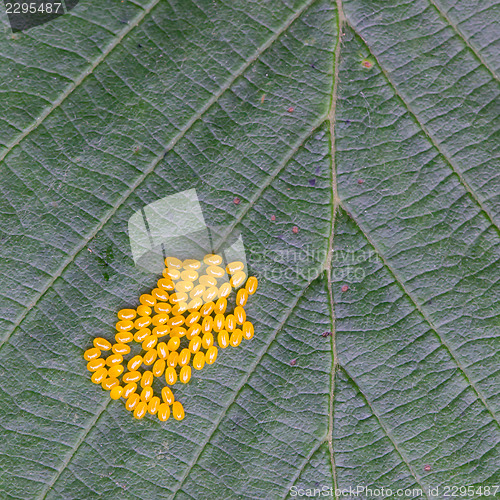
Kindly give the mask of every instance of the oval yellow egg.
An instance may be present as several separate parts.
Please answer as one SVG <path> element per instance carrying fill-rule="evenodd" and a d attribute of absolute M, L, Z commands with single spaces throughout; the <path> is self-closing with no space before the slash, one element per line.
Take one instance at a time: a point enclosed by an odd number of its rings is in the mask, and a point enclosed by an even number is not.
<path fill-rule="evenodd" d="M 168 420 L 170 416 L 170 407 L 167 403 L 163 403 L 159 405 L 157 414 L 160 421 L 164 421 L 163 422 Z"/>
<path fill-rule="evenodd" d="M 245 287 L 249 294 L 250 295 L 254 294 L 256 291 L 258 286 L 258 282 L 257 278 L 252 276 L 253 277 L 249 277 L 246 283 Z"/>
<path fill-rule="evenodd" d="M 170 353 L 166 363 L 167 363 L 168 367 L 173 367 L 175 368 L 177 366 L 179 354 L 177 351 L 172 351 Z"/>
<path fill-rule="evenodd" d="M 105 379 L 107 375 L 107 369 L 103 367 L 98 369 L 93 373 L 91 377 L 91 381 L 96 384 L 101 384 L 104 379 L 105 381 Z"/>
<path fill-rule="evenodd" d="M 248 340 L 250 340 L 254 335 L 254 328 L 252 323 L 248 321 L 245 321 L 242 328 L 243 337 Z"/>
<path fill-rule="evenodd" d="M 191 377 L 191 367 L 188 365 L 184 365 L 181 369 L 179 375 L 179 380 L 183 383 L 188 383 Z"/>
<path fill-rule="evenodd" d="M 167 303 L 159 302 L 154 307 L 154 311 L 158 314 L 162 313 L 169 314 L 172 308 L 171 304 Z"/>
<path fill-rule="evenodd" d="M 245 288 L 241 288 L 237 293 L 236 301 L 236 305 L 241 307 L 245 306 L 248 298 L 248 292 Z"/>
<path fill-rule="evenodd" d="M 94 347 L 103 351 L 107 351 L 111 349 L 111 343 L 107 340 L 103 338 L 99 337 L 98 338 L 94 338 L 93 343 Z"/>
<path fill-rule="evenodd" d="M 136 316 L 136 311 L 133 309 L 121 309 L 117 314 L 118 318 L 121 320 L 133 320 Z"/>
<path fill-rule="evenodd" d="M 216 361 L 218 353 L 218 350 L 216 346 L 212 345 L 207 350 L 205 354 L 205 360 L 207 364 L 212 364 Z"/>
<path fill-rule="evenodd" d="M 168 387 L 166 386 L 162 388 L 161 393 L 163 401 L 168 404 L 171 405 L 175 400 L 172 390 Z"/>
<path fill-rule="evenodd" d="M 186 269 L 198 270 L 201 266 L 201 262 L 199 260 L 193 259 L 187 259 L 183 261 L 183 268 Z"/>
<path fill-rule="evenodd" d="M 235 261 L 230 263 L 226 266 L 226 270 L 228 274 L 233 274 L 237 272 L 238 271 L 243 271 L 245 267 L 243 262 L 239 261 Z"/>
<path fill-rule="evenodd" d="M 138 405 L 140 401 L 140 397 L 138 394 L 134 393 L 130 395 L 125 404 L 125 408 L 129 411 L 132 411 Z"/>
<path fill-rule="evenodd" d="M 127 366 L 128 370 L 132 371 L 136 371 L 142 365 L 143 361 L 143 360 L 142 356 L 138 355 L 137 355 L 133 357 L 128 361 Z"/>
<path fill-rule="evenodd" d="M 204 353 L 200 352 L 197 352 L 194 357 L 193 360 L 193 366 L 196 370 L 200 370 L 204 367 L 205 361 L 205 357 Z"/>
<path fill-rule="evenodd" d="M 226 315 L 225 328 L 228 332 L 232 332 L 234 330 L 235 326 L 235 318 L 233 314 Z"/>
<path fill-rule="evenodd" d="M 96 359 L 100 357 L 101 353 L 100 349 L 96 347 L 94 347 L 89 349 L 84 352 L 84 359 L 88 361 L 90 361 Z"/>
<path fill-rule="evenodd" d="M 122 396 L 123 398 L 128 399 L 137 389 L 137 383 L 129 383 L 124 386 Z"/>
<path fill-rule="evenodd" d="M 201 339 L 199 336 L 195 336 L 190 340 L 189 345 L 189 349 L 193 354 L 199 351 L 199 350 L 201 346 Z"/>
<path fill-rule="evenodd" d="M 137 419 L 141 419 L 146 415 L 147 409 L 147 403 L 143 401 L 139 402 L 134 410 L 133 416 Z"/>
<path fill-rule="evenodd" d="M 183 420 L 185 416 L 185 414 L 184 409 L 182 405 L 179 401 L 175 401 L 172 406 L 172 414 L 175 419 L 179 421 Z"/>
<path fill-rule="evenodd" d="M 151 317 L 149 316 L 144 316 L 137 318 L 134 322 L 134 327 L 138 330 L 148 327 L 151 323 Z"/>
<path fill-rule="evenodd" d="M 146 305 L 152 307 L 156 304 L 156 299 L 150 294 L 144 294 L 139 297 L 140 304 Z"/>
<path fill-rule="evenodd" d="M 165 371 L 165 377 L 166 383 L 170 385 L 174 385 L 177 381 L 177 374 L 174 367 L 168 367 Z"/>
<path fill-rule="evenodd" d="M 128 331 L 124 332 L 119 332 L 115 335 L 115 339 L 117 343 L 127 343 L 132 341 L 134 337 L 132 333 Z"/>
<path fill-rule="evenodd" d="M 218 337 L 217 339 L 219 347 L 224 348 L 228 347 L 229 343 L 229 336 L 227 331 L 225 330 L 221 330 L 218 335 Z"/>
<path fill-rule="evenodd" d="M 231 346 L 236 347 L 241 343 L 242 337 L 242 331 L 239 329 L 235 329 L 231 334 L 229 342 Z"/>
<path fill-rule="evenodd" d="M 146 339 L 147 337 L 151 335 L 151 330 L 148 328 L 143 328 L 145 329 L 141 329 L 134 334 L 134 340 L 139 343 L 140 343 Z"/>
<path fill-rule="evenodd" d="M 189 363 L 191 355 L 191 351 L 189 349 L 183 348 L 179 355 L 178 362 L 179 366 L 183 366 Z"/>
<path fill-rule="evenodd" d="M 123 356 L 120 354 L 115 354 L 108 356 L 106 359 L 106 365 L 110 367 L 116 364 L 121 364 L 123 361 Z"/>
<path fill-rule="evenodd" d="M 156 348 L 158 353 L 159 358 L 163 360 L 167 359 L 169 352 L 167 346 L 164 342 L 162 342 L 158 344 Z"/>
<path fill-rule="evenodd" d="M 141 393 L 140 397 L 142 401 L 147 402 L 149 402 L 153 396 L 153 391 L 152 387 L 148 386 L 146 386 L 141 392 Z"/>
<path fill-rule="evenodd" d="M 87 368 L 88 370 L 93 372 L 105 366 L 105 360 L 101 358 L 97 358 L 92 360 L 87 363 Z"/>
<path fill-rule="evenodd" d="M 221 278 L 226 274 L 224 269 L 221 267 L 214 265 L 212 265 L 207 267 L 206 272 L 209 276 L 211 276 L 215 278 Z"/>
<path fill-rule="evenodd" d="M 154 363 L 152 371 L 154 376 L 157 377 L 161 377 L 159 376 L 163 375 L 165 369 L 166 363 L 164 359 L 159 359 Z"/>
<path fill-rule="evenodd" d="M 112 346 L 113 353 L 123 355 L 130 353 L 130 346 L 126 344 L 122 343 L 117 343 Z"/>
<path fill-rule="evenodd" d="M 153 396 L 150 400 L 148 404 L 148 413 L 150 413 L 152 415 L 156 414 L 158 410 L 160 404 L 160 400 L 159 397 L 155 396 Z"/>
<path fill-rule="evenodd" d="M 116 378 L 120 376 L 123 373 L 124 369 L 123 365 L 119 364 L 116 364 L 109 368 L 108 373 L 109 377 Z"/>
<path fill-rule="evenodd" d="M 238 288 L 244 283 L 246 278 L 246 274 L 242 271 L 238 271 L 234 274 L 233 274 L 230 280 L 230 283 L 233 288 Z"/>
<path fill-rule="evenodd" d="M 141 378 L 141 373 L 138 371 L 128 371 L 130 372 L 126 372 L 123 376 L 122 379 L 124 383 L 137 382 L 142 379 Z"/>
<path fill-rule="evenodd" d="M 200 309 L 200 314 L 203 316 L 207 316 L 211 314 L 213 312 L 215 305 L 213 301 L 209 301 L 211 302 L 206 302 Z"/>
<path fill-rule="evenodd" d="M 175 257 L 170 256 L 165 258 L 165 267 L 168 268 L 177 269 L 181 269 L 183 265 L 183 262 L 179 259 Z"/>
<path fill-rule="evenodd" d="M 152 310 L 150 306 L 141 304 L 137 308 L 137 314 L 142 317 L 145 316 L 150 316 L 152 312 Z"/>
<path fill-rule="evenodd" d="M 123 392 L 123 387 L 122 387 L 118 385 L 111 389 L 110 394 L 111 399 L 116 400 L 120 398 L 122 396 Z"/>
<path fill-rule="evenodd" d="M 143 360 L 145 365 L 149 366 L 153 364 L 156 360 L 157 356 L 157 350 L 153 348 L 153 349 L 148 350 L 144 356 L 144 358 Z"/>
<path fill-rule="evenodd" d="M 119 385 L 119 382 L 117 378 L 106 378 L 106 379 L 102 381 L 101 385 L 104 390 L 110 390 L 115 387 Z"/>
<path fill-rule="evenodd" d="M 212 333 L 205 333 L 202 338 L 202 346 L 206 349 L 207 349 L 214 344 L 214 338 Z"/>
<path fill-rule="evenodd" d="M 165 289 L 157 287 L 158 288 L 154 288 L 151 292 L 151 294 L 156 300 L 165 302 L 169 300 L 169 294 Z"/>

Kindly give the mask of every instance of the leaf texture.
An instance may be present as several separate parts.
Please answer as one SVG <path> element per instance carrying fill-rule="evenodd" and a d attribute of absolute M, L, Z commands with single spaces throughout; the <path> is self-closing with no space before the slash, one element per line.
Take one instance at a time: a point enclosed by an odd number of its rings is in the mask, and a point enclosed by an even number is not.
<path fill-rule="evenodd" d="M 494 21 L 497 3 L 429 0 L 390 3 L 382 0 L 271 0 L 267 2 L 156 1 L 110 2 L 98 10 L 86 0 L 55 22 L 0 40 L 1 67 L 6 83 L 0 105 L 0 156 L 2 177 L 0 271 L 0 352 L 1 498 L 26 499 L 116 499 L 293 498 L 298 490 L 366 486 L 411 489 L 407 498 L 429 498 L 429 487 L 498 485 L 499 404 L 498 347 L 499 176 L 494 160 L 498 119 L 498 30 Z M 238 349 L 221 350 L 216 364 L 197 374 L 175 393 L 188 413 L 183 421 L 133 420 L 123 407 L 90 382 L 82 354 L 96 336 L 113 337 L 116 312 L 153 287 L 157 278 L 133 266 L 126 226 L 131 214 L 160 198 L 196 187 L 208 225 L 242 231 L 251 272 L 259 277 L 259 290 L 247 307 L 257 335 Z"/>

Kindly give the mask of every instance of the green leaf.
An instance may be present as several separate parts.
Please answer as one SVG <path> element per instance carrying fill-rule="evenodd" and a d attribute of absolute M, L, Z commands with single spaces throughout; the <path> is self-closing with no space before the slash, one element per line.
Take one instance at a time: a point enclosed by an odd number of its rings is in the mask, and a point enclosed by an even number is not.
<path fill-rule="evenodd" d="M 395 4 L 381 0 L 233 1 L 113 2 L 98 7 L 86 1 L 51 23 L 12 36 L 6 28 L 0 46 L 6 86 L 0 105 L 0 153 L 2 178 L 0 272 L 2 338 L 0 348 L 1 496 L 6 498 L 67 499 L 96 498 L 292 498 L 308 490 L 365 486 L 409 490 L 405 498 L 433 498 L 428 489 L 470 485 L 466 498 L 493 498 L 495 492 L 477 488 L 499 483 L 498 284 L 499 236 L 498 172 L 491 158 L 496 139 L 498 85 L 494 4 L 429 0 Z M 195 187 L 208 224 L 242 231 L 251 272 L 259 277 L 259 292 L 250 299 L 246 312 L 255 324 L 255 337 L 238 348 L 221 351 L 216 364 L 194 374 L 191 382 L 175 391 L 187 410 L 184 421 L 134 420 L 119 402 L 91 383 L 82 354 L 96 336 L 113 337 L 116 312 L 153 287 L 158 277 L 134 267 L 127 230 L 128 219 L 144 206 L 166 196 Z"/>

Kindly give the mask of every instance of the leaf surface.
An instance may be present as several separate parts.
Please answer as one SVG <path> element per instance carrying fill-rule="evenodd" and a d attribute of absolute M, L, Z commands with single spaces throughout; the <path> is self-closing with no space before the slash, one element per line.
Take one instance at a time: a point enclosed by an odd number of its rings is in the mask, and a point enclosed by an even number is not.
<path fill-rule="evenodd" d="M 86 0 L 56 21 L 0 41 L 1 68 L 11 84 L 0 104 L 0 150 L 2 177 L 1 271 L 0 422 L 3 430 L 0 492 L 7 498 L 79 499 L 84 498 L 288 498 L 300 488 L 347 488 L 362 485 L 412 489 L 408 498 L 429 498 L 428 487 L 498 484 L 499 405 L 498 360 L 498 172 L 491 159 L 495 143 L 498 89 L 494 3 L 474 9 L 468 3 L 437 0 L 390 4 L 381 0 L 233 2 L 177 2 L 112 2 L 98 13 Z M 191 383 L 176 390 L 188 413 L 184 421 L 133 420 L 123 406 L 91 383 L 81 355 L 96 336 L 113 337 L 116 312 L 156 285 L 156 277 L 133 266 L 126 222 L 137 210 L 163 197 L 195 187 L 208 224 L 242 231 L 251 272 L 260 278 L 259 292 L 249 300 L 248 311 L 257 335 L 238 349 L 221 350 L 216 364 L 194 375 Z"/>

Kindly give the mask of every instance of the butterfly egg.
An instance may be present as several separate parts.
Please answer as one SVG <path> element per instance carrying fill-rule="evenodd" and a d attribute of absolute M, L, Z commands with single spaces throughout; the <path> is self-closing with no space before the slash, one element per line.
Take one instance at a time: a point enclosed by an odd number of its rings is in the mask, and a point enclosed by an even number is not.
<path fill-rule="evenodd" d="M 140 355 L 136 355 L 130 359 L 127 364 L 127 367 L 129 371 L 136 371 L 142 365 L 143 361 L 143 357 Z"/>
<path fill-rule="evenodd" d="M 143 418 L 146 415 L 147 411 L 147 403 L 143 401 L 139 402 L 134 410 L 133 414 L 134 418 L 138 419 L 138 420 Z"/>
<path fill-rule="evenodd" d="M 141 400 L 145 402 L 149 402 L 153 396 L 153 391 L 152 387 L 148 386 L 142 389 L 140 396 Z"/>
<path fill-rule="evenodd" d="M 91 381 L 96 384 L 100 384 L 106 378 L 107 374 L 107 369 L 103 367 L 101 367 L 94 372 L 91 377 Z"/>
<path fill-rule="evenodd" d="M 148 328 L 145 328 L 141 329 L 134 334 L 134 340 L 139 343 L 143 342 L 146 338 L 152 334 L 151 330 Z"/>
<path fill-rule="evenodd" d="M 90 361 L 96 359 L 100 357 L 101 353 L 100 349 L 96 347 L 94 347 L 89 349 L 84 352 L 84 358 L 86 361 Z"/>
<path fill-rule="evenodd" d="M 227 305 L 227 299 L 223 297 L 220 297 L 215 304 L 214 310 L 215 314 L 222 314 L 226 311 Z"/>
<path fill-rule="evenodd" d="M 183 271 L 181 271 L 181 280 L 193 282 L 197 280 L 199 276 L 197 271 L 193 269 L 187 269 Z"/>
<path fill-rule="evenodd" d="M 153 367 L 152 371 L 154 376 L 156 377 L 160 377 L 164 372 L 166 365 L 166 363 L 164 359 L 157 359 L 154 364 Z"/>
<path fill-rule="evenodd" d="M 182 349 L 179 355 L 178 362 L 179 365 L 182 366 L 186 365 L 189 363 L 191 355 L 191 351 L 189 349 L 185 348 L 183 349 Z"/>
<path fill-rule="evenodd" d="M 201 277 L 200 275 L 199 282 L 200 284 L 206 287 L 210 287 L 215 286 L 217 285 L 217 281 L 213 276 L 207 275 L 202 275 Z"/>
<path fill-rule="evenodd" d="M 165 290 L 162 288 L 154 288 L 151 292 L 152 296 L 159 301 L 161 301 L 165 302 L 169 300 L 169 293 Z"/>
<path fill-rule="evenodd" d="M 154 396 L 149 400 L 147 412 L 154 416 L 157 412 L 160 405 L 160 401 L 159 397 L 155 396 Z"/>
<path fill-rule="evenodd" d="M 166 268 L 163 272 L 163 275 L 166 279 L 170 279 L 176 281 L 180 279 L 180 271 L 177 269 L 170 268 Z"/>
<path fill-rule="evenodd" d="M 216 346 L 212 345 L 207 349 L 207 350 L 205 354 L 205 360 L 207 364 L 212 364 L 216 361 L 218 353 L 218 350 Z"/>
<path fill-rule="evenodd" d="M 215 285 L 211 287 L 207 288 L 203 293 L 202 297 L 205 302 L 209 302 L 214 300 L 217 298 L 218 294 L 218 289 Z"/>
<path fill-rule="evenodd" d="M 155 313 L 160 314 L 160 313 L 164 313 L 167 314 L 171 312 L 172 308 L 171 304 L 159 302 L 160 303 L 155 304 L 154 309 Z"/>
<path fill-rule="evenodd" d="M 171 338 L 176 337 L 182 337 L 186 335 L 187 331 L 184 327 L 173 327 L 170 334 Z"/>
<path fill-rule="evenodd" d="M 190 352 L 194 354 L 194 353 L 198 352 L 201 346 L 201 337 L 197 336 L 195 336 L 190 340 L 189 344 L 189 348 Z"/>
<path fill-rule="evenodd" d="M 245 289 L 247 290 L 249 295 L 251 295 L 255 293 L 257 289 L 258 285 L 258 281 L 257 278 L 252 276 L 253 277 L 249 277 L 245 285 Z"/>
<path fill-rule="evenodd" d="M 188 309 L 188 305 L 186 301 L 181 301 L 174 305 L 174 306 L 172 309 L 172 314 L 175 315 L 180 315 L 187 311 Z"/>
<path fill-rule="evenodd" d="M 139 330 L 145 328 L 147 328 L 151 323 L 151 317 L 149 316 L 138 317 L 134 322 L 134 325 L 135 329 Z"/>
<path fill-rule="evenodd" d="M 152 307 L 156 304 L 157 301 L 156 300 L 152 295 L 148 294 L 144 294 L 139 297 L 140 304 L 146 305 Z"/>
<path fill-rule="evenodd" d="M 136 316 L 136 311 L 133 309 L 122 309 L 117 313 L 117 317 L 121 320 L 133 320 Z"/>
<path fill-rule="evenodd" d="M 107 351 L 111 349 L 111 343 L 107 340 L 103 338 L 97 337 L 99 338 L 94 338 L 93 343 L 94 347 L 102 351 Z"/>
<path fill-rule="evenodd" d="M 189 299 L 188 298 L 187 294 L 183 292 L 178 292 L 171 294 L 169 298 L 170 303 L 174 305 L 180 302 L 185 302 Z"/>
<path fill-rule="evenodd" d="M 95 371 L 105 366 L 105 360 L 101 358 L 97 358 L 97 359 L 90 360 L 87 364 L 87 370 L 94 372 Z"/>
<path fill-rule="evenodd" d="M 175 400 L 174 395 L 172 391 L 169 387 L 166 386 L 162 388 L 161 393 L 162 399 L 166 404 L 171 405 Z"/>
<path fill-rule="evenodd" d="M 236 306 L 234 310 L 234 314 L 235 318 L 237 324 L 242 325 L 246 320 L 246 313 L 242 306 Z"/>
<path fill-rule="evenodd" d="M 178 315 L 173 317 L 168 320 L 167 325 L 168 326 L 171 328 L 181 326 L 184 324 L 185 319 L 182 315 Z"/>
<path fill-rule="evenodd" d="M 185 320 L 185 322 L 186 326 L 190 327 L 197 322 L 200 319 L 201 315 L 202 314 L 196 311 L 191 313 L 190 313 Z"/>
<path fill-rule="evenodd" d="M 202 338 L 202 346 L 206 349 L 207 349 L 214 344 L 214 338 L 212 333 L 205 333 Z"/>
<path fill-rule="evenodd" d="M 119 364 L 116 364 L 109 368 L 108 373 L 109 377 L 116 378 L 120 376 L 123 373 L 124 369 L 123 365 Z"/>
<path fill-rule="evenodd" d="M 192 361 L 193 366 L 196 370 L 200 370 L 204 367 L 205 361 L 205 356 L 203 352 L 197 352 L 193 358 L 193 363 Z"/>
<path fill-rule="evenodd" d="M 236 305 L 241 307 L 245 306 L 248 298 L 248 292 L 245 288 L 241 288 L 237 293 L 236 300 Z"/>
<path fill-rule="evenodd" d="M 137 308 L 137 314 L 142 317 L 143 316 L 149 316 L 152 314 L 152 310 L 150 306 L 141 304 Z"/>
<path fill-rule="evenodd" d="M 203 300 L 199 297 L 197 297 L 189 302 L 188 305 L 188 311 L 190 312 L 198 311 L 203 304 Z"/>
<path fill-rule="evenodd" d="M 170 317 L 169 314 L 163 313 L 159 313 L 161 314 L 157 314 L 152 317 L 152 322 L 153 326 L 160 326 L 164 324 L 168 321 Z"/>
<path fill-rule="evenodd" d="M 142 375 L 141 379 L 140 384 L 142 388 L 152 385 L 154 378 L 153 374 L 150 370 L 146 370 Z"/>
<path fill-rule="evenodd" d="M 199 260 L 195 259 L 187 259 L 183 261 L 182 265 L 183 269 L 190 270 L 196 270 L 200 268 L 202 264 Z"/>
<path fill-rule="evenodd" d="M 148 350 L 144 356 L 143 360 L 145 365 L 149 366 L 153 364 L 156 361 L 157 357 L 157 350 L 153 348 L 153 349 Z"/>
<path fill-rule="evenodd" d="M 156 347 L 158 353 L 158 357 L 163 360 L 167 359 L 169 352 L 167 346 L 165 342 L 160 342 L 162 343 L 158 343 L 158 344 Z"/>
<path fill-rule="evenodd" d="M 169 276 L 165 276 L 165 271 L 163 272 L 164 278 L 159 279 L 157 283 L 157 287 L 164 290 L 169 292 L 173 292 L 175 289 L 175 285 L 171 278 Z"/>
<path fill-rule="evenodd" d="M 123 356 L 120 354 L 115 354 L 108 356 L 106 359 L 106 365 L 110 367 L 111 367 L 116 364 L 121 364 L 123 361 Z"/>
<path fill-rule="evenodd" d="M 185 414 L 184 409 L 182 405 L 179 401 L 175 401 L 172 406 L 172 414 L 175 419 L 179 421 L 183 420 L 185 416 Z"/>
<path fill-rule="evenodd" d="M 236 347 L 241 343 L 242 339 L 242 330 L 240 329 L 235 329 L 231 334 L 229 342 L 231 346 Z"/>
<path fill-rule="evenodd" d="M 239 261 L 235 261 L 230 263 L 226 266 L 226 270 L 228 274 L 234 274 L 238 271 L 243 271 L 245 266 L 243 262 Z"/>
<path fill-rule="evenodd" d="M 124 374 L 122 378 L 123 382 L 127 384 L 131 382 L 139 382 L 141 379 L 141 373 L 138 371 L 129 371 Z"/>
<path fill-rule="evenodd" d="M 177 381 L 177 374 L 174 367 L 168 367 L 165 371 L 165 377 L 166 383 L 170 385 L 174 385 Z"/>
<path fill-rule="evenodd" d="M 130 342 L 134 339 L 134 335 L 130 332 L 129 331 L 125 332 L 119 332 L 115 335 L 115 339 L 117 343 L 126 343 Z"/>
<path fill-rule="evenodd" d="M 215 332 L 219 332 L 224 328 L 225 322 L 225 318 L 223 314 L 216 314 L 216 315 L 213 321 L 213 329 Z"/>
<path fill-rule="evenodd" d="M 182 366 L 182 367 L 179 374 L 179 380 L 183 383 L 188 383 L 191 377 L 191 367 L 188 365 L 184 365 L 186 366 Z"/>
<path fill-rule="evenodd" d="M 226 317 L 225 325 L 225 329 L 229 332 L 231 332 L 234 330 L 235 326 L 235 318 L 233 314 L 228 314 Z"/>
<path fill-rule="evenodd" d="M 116 378 L 106 378 L 106 379 L 102 381 L 101 385 L 104 390 L 110 390 L 115 387 L 119 385 L 119 380 Z"/>
<path fill-rule="evenodd" d="M 148 335 L 150 336 L 146 337 L 142 343 L 142 349 L 146 351 L 148 351 L 153 348 L 154 348 L 157 343 L 158 339 L 159 338 L 155 335 Z"/>
<path fill-rule="evenodd" d="M 221 278 L 226 274 L 225 270 L 221 267 L 214 265 L 210 265 L 212 266 L 208 266 L 205 272 L 210 276 L 214 277 L 215 278 Z"/>
<path fill-rule="evenodd" d="M 167 362 L 168 367 L 174 368 L 176 367 L 178 363 L 179 353 L 176 351 L 171 351 L 169 355 L 166 364 Z"/>
<path fill-rule="evenodd" d="M 207 302 L 201 307 L 200 312 L 201 316 L 207 316 L 211 314 L 213 312 L 215 305 L 213 301 L 209 301 L 211 302 Z"/>
<path fill-rule="evenodd" d="M 246 274 L 242 271 L 238 271 L 234 274 L 233 274 L 230 280 L 230 283 L 233 288 L 238 288 L 244 283 L 246 278 Z"/>
<path fill-rule="evenodd" d="M 166 268 L 179 269 L 183 268 L 183 262 L 179 259 L 178 258 L 169 256 L 165 258 L 165 264 Z"/>
<path fill-rule="evenodd" d="M 133 321 L 129 320 L 123 320 L 116 323 L 116 329 L 119 331 L 127 331 L 131 330 L 134 326 L 134 325 Z"/>
<path fill-rule="evenodd" d="M 202 297 L 204 292 L 206 288 L 203 284 L 199 284 L 195 286 L 194 287 L 189 293 L 189 297 L 192 299 L 194 299 L 198 297 Z"/>
<path fill-rule="evenodd" d="M 190 340 L 201 332 L 201 325 L 198 323 L 193 324 L 188 330 L 186 334 L 186 338 L 189 340 Z"/>
<path fill-rule="evenodd" d="M 159 405 L 157 413 L 159 420 L 163 422 L 168 420 L 170 416 L 170 406 L 165 403 L 163 403 Z"/>
<path fill-rule="evenodd" d="M 131 411 L 135 409 L 140 402 L 140 397 L 138 394 L 134 393 L 130 395 L 125 404 L 125 408 L 129 411 Z"/>
<path fill-rule="evenodd" d="M 175 288 L 176 292 L 186 293 L 187 292 L 191 291 L 193 288 L 193 283 L 190 281 L 184 280 L 186 281 L 180 281 L 177 283 Z"/>
<path fill-rule="evenodd" d="M 180 338 L 178 337 L 171 337 L 167 344 L 168 349 L 171 351 L 175 351 L 179 348 L 180 344 Z"/>
<path fill-rule="evenodd" d="M 126 344 L 122 343 L 117 343 L 113 345 L 112 349 L 114 354 L 126 355 L 126 354 L 130 353 L 130 346 Z"/>
<path fill-rule="evenodd" d="M 222 284 L 218 291 L 218 297 L 221 298 L 227 298 L 230 294 L 232 290 L 231 284 L 229 283 L 226 283 Z"/>
<path fill-rule="evenodd" d="M 242 331 L 243 337 L 248 340 L 250 340 L 254 335 L 254 327 L 252 323 L 246 320 L 243 324 Z"/>
<path fill-rule="evenodd" d="M 124 386 L 122 396 L 123 398 L 128 399 L 137 389 L 137 383 L 129 383 Z"/>
<path fill-rule="evenodd" d="M 111 399 L 116 400 L 120 399 L 121 395 L 122 396 L 124 389 L 124 388 L 118 385 L 118 386 L 113 387 L 110 392 L 110 395 Z"/>
<path fill-rule="evenodd" d="M 229 343 L 229 336 L 227 331 L 225 330 L 221 330 L 218 335 L 217 340 L 219 347 L 224 348 L 228 347 Z"/>
<path fill-rule="evenodd" d="M 170 327 L 167 325 L 162 325 L 160 326 L 154 327 L 152 331 L 152 334 L 158 336 L 156 337 L 161 337 L 166 335 L 170 333 Z"/>
<path fill-rule="evenodd" d="M 207 333 L 211 332 L 213 325 L 213 320 L 212 316 L 205 316 L 202 323 L 202 329 L 201 327 L 202 333 Z"/>
<path fill-rule="evenodd" d="M 219 265 L 221 264 L 223 260 L 221 256 L 216 254 L 208 254 L 203 258 L 203 262 L 208 266 L 215 265 Z"/>

